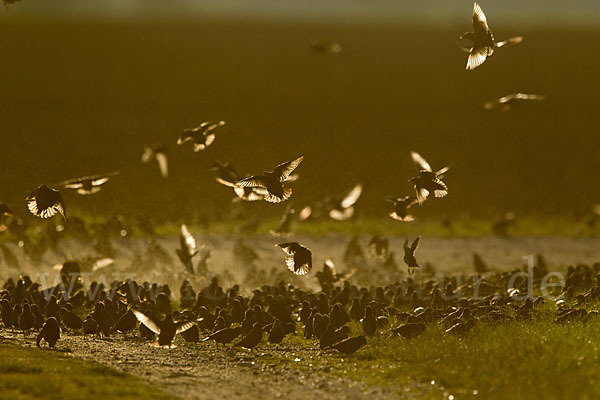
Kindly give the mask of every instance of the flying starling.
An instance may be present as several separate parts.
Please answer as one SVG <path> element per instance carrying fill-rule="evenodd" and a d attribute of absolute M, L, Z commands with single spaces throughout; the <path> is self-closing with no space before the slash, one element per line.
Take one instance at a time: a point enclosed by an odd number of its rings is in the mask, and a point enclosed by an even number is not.
<path fill-rule="evenodd" d="M 519 93 L 515 93 L 504 96 L 492 101 L 484 102 L 484 109 L 489 110 L 493 110 L 498 109 L 503 112 L 509 111 L 512 107 L 521 102 L 528 101 L 542 101 L 546 99 L 543 95 L 531 94 Z"/>
<path fill-rule="evenodd" d="M 219 183 L 225 186 L 233 188 L 236 195 L 240 199 L 247 201 L 258 201 L 263 200 L 268 192 L 265 188 L 255 187 L 238 187 L 235 183 L 241 179 L 235 168 L 228 163 L 223 164 L 217 161 L 213 162 L 211 169 L 217 174 L 215 180 Z"/>
<path fill-rule="evenodd" d="M 413 161 L 419 166 L 419 176 L 412 178 L 408 181 L 413 183 L 418 203 L 422 205 L 432 192 L 436 198 L 440 198 L 445 197 L 448 193 L 447 185 L 441 180 L 445 173 L 450 169 L 447 166 L 433 173 L 431 166 L 418 152 L 410 152 Z"/>
<path fill-rule="evenodd" d="M 41 218 L 49 218 L 59 213 L 62 215 L 65 221 L 67 220 L 62 194 L 57 190 L 50 188 L 45 185 L 40 185 L 35 191 L 26 197 L 28 209 L 32 214 Z"/>
<path fill-rule="evenodd" d="M 198 127 L 185 129 L 183 134 L 178 138 L 177 143 L 179 145 L 183 144 L 189 141 L 193 142 L 193 151 L 197 152 L 205 149 L 213 143 L 216 136 L 213 130 L 226 124 L 225 121 L 206 121 L 201 123 Z"/>
<path fill-rule="evenodd" d="M 141 160 L 142 163 L 147 163 L 154 159 L 158 162 L 160 172 L 163 178 L 168 177 L 168 155 L 169 151 L 167 146 L 163 144 L 156 144 L 151 146 L 145 146 L 144 149 Z"/>
<path fill-rule="evenodd" d="M 180 248 L 176 249 L 176 253 L 188 272 L 192 274 L 194 273 L 194 270 L 192 260 L 195 255 L 198 254 L 198 251 L 195 238 L 191 234 L 185 224 L 181 224 L 180 241 Z"/>
<path fill-rule="evenodd" d="M 101 190 L 101 186 L 107 182 L 111 177 L 120 174 L 116 171 L 106 174 L 102 174 L 71 179 L 57 184 L 59 186 L 66 189 L 75 190 L 78 194 L 83 195 L 89 195 L 97 193 Z"/>
<path fill-rule="evenodd" d="M 287 255 L 285 260 L 289 270 L 298 275 L 306 275 L 312 268 L 312 254 L 310 250 L 296 242 L 285 243 L 277 244 L 276 246 L 280 247 Z"/>
<path fill-rule="evenodd" d="M 386 197 L 385 200 L 394 204 L 394 211 L 390 212 L 389 215 L 391 218 L 397 221 L 410 222 L 414 221 L 414 217 L 408 214 L 408 209 L 412 206 L 418 203 L 415 197 L 411 196 L 406 196 L 402 198 Z"/>
<path fill-rule="evenodd" d="M 304 158 L 302 156 L 297 159 L 279 164 L 273 171 L 266 171 L 261 174 L 248 177 L 235 183 L 235 187 L 244 187 L 263 188 L 267 190 L 265 197 L 266 202 L 278 203 L 286 200 L 290 198 L 292 194 L 292 189 L 288 187 L 284 187 L 283 183 L 291 180 L 290 174 L 295 170 Z"/>
<path fill-rule="evenodd" d="M 416 259 L 414 254 L 420 243 L 421 238 L 420 236 L 415 239 L 410 247 L 408 245 L 409 242 L 407 238 L 404 243 L 404 256 L 403 261 L 407 264 L 408 268 L 409 274 L 412 274 L 416 268 L 420 267 Z"/>
<path fill-rule="evenodd" d="M 473 32 L 469 32 L 462 35 L 459 39 L 458 45 L 462 50 L 470 53 L 466 68 L 468 70 L 473 70 L 485 62 L 487 58 L 493 54 L 495 49 L 508 45 L 520 43 L 523 39 L 520 35 L 501 42 L 495 42 L 493 35 L 487 23 L 487 19 L 480 6 L 476 3 L 474 3 L 472 22 L 473 24 Z"/>
<path fill-rule="evenodd" d="M 354 214 L 354 206 L 359 199 L 362 193 L 362 184 L 357 184 L 351 189 L 340 199 L 335 201 L 332 205 L 332 207 L 329 212 L 329 217 L 335 220 L 342 221 L 350 219 Z"/>

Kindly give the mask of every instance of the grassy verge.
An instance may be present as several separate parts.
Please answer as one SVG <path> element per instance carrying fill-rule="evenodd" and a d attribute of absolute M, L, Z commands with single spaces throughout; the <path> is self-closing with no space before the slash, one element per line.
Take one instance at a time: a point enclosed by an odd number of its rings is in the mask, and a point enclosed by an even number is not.
<path fill-rule="evenodd" d="M 400 337 L 389 338 L 387 333 L 368 340 L 368 346 L 351 356 L 345 357 L 331 353 L 315 354 L 307 358 L 301 351 L 297 354 L 275 355 L 270 362 L 275 362 L 310 373 L 326 373 L 353 379 L 374 387 L 391 387 L 399 395 L 403 393 L 410 398 L 438 399 L 442 398 L 528 399 L 532 398 L 559 399 L 570 398 L 591 399 L 600 397 L 600 370 L 597 366 L 600 355 L 600 345 L 597 340 L 600 335 L 600 321 L 560 325 L 552 322 L 553 313 L 548 312 L 532 322 L 511 322 L 502 324 L 480 323 L 463 338 L 445 334 L 443 328 L 435 323 L 428 325 L 427 331 L 418 338 L 407 340 Z M 287 339 L 288 343 L 306 347 L 308 343 L 298 335 Z M 358 334 L 360 326 L 353 325 L 354 334 Z"/>
<path fill-rule="evenodd" d="M 169 399 L 172 398 L 143 383 L 138 379 L 130 375 L 96 363 L 83 361 L 55 351 L 45 349 L 27 348 L 5 343 L 0 343 L 0 398 L 17 400 L 22 399 L 82 399 L 86 398 L 153 399 Z"/>

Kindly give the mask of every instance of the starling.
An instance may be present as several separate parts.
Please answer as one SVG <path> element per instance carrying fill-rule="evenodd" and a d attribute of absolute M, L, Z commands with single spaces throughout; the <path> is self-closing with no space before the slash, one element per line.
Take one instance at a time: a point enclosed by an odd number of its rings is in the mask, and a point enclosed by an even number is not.
<path fill-rule="evenodd" d="M 252 350 L 261 342 L 263 333 L 262 329 L 259 323 L 255 322 L 250 332 L 237 343 L 233 347 L 243 347 Z"/>
<path fill-rule="evenodd" d="M 225 125 L 225 121 L 206 121 L 201 123 L 198 127 L 185 129 L 183 134 L 178 138 L 177 143 L 179 145 L 183 144 L 189 141 L 193 142 L 193 151 L 197 152 L 205 149 L 213 143 L 215 139 L 215 133 L 211 132 L 218 127 Z"/>
<path fill-rule="evenodd" d="M 229 328 L 225 328 L 220 330 L 213 333 L 209 336 L 203 339 L 203 341 L 213 340 L 218 344 L 226 344 L 230 343 L 239 336 L 242 332 L 242 327 L 237 327 Z"/>
<path fill-rule="evenodd" d="M 198 252 L 195 238 L 191 234 L 185 224 L 181 224 L 180 241 L 180 248 L 175 250 L 180 260 L 184 265 L 186 269 L 190 274 L 194 274 L 192 259 Z"/>
<path fill-rule="evenodd" d="M 181 335 L 187 343 L 196 343 L 200 341 L 200 331 L 198 327 L 198 325 L 194 324 L 191 328 L 185 331 L 181 332 Z"/>
<path fill-rule="evenodd" d="M 275 245 L 282 249 L 287 255 L 285 261 L 288 269 L 297 275 L 306 275 L 312 268 L 312 254 L 310 250 L 296 242 L 289 242 L 287 243 L 282 243 Z"/>
<path fill-rule="evenodd" d="M 404 246 L 404 261 L 408 267 L 409 274 L 412 274 L 414 272 L 415 268 L 419 268 L 420 266 L 417 261 L 414 254 L 420 243 L 421 238 L 420 236 L 415 239 L 410 247 L 408 245 L 409 242 L 408 239 L 405 239 Z"/>
<path fill-rule="evenodd" d="M 298 166 L 302 162 L 303 158 L 302 156 L 297 159 L 280 164 L 272 171 L 266 171 L 262 174 L 253 176 L 240 180 L 234 184 L 237 187 L 255 187 L 267 189 L 267 194 L 264 196 L 266 201 L 274 203 L 278 203 L 286 200 L 290 198 L 292 194 L 292 189 L 288 187 L 284 187 L 283 183 L 290 181 L 290 175 Z"/>
<path fill-rule="evenodd" d="M 24 335 L 26 331 L 28 331 L 34 327 L 35 317 L 31 311 L 29 303 L 25 302 L 23 304 L 22 311 L 18 318 L 18 323 L 19 329 L 23 331 Z"/>
<path fill-rule="evenodd" d="M 365 311 L 365 315 L 360 321 L 362 327 L 363 333 L 367 336 L 372 336 L 376 333 L 377 329 L 377 324 L 376 320 L 374 316 L 373 308 L 370 306 L 366 306 Z"/>
<path fill-rule="evenodd" d="M 487 23 L 487 19 L 480 6 L 474 2 L 472 22 L 473 26 L 473 32 L 469 32 L 462 35 L 459 39 L 459 47 L 465 51 L 470 52 L 466 68 L 468 70 L 473 70 L 485 62 L 487 58 L 493 54 L 495 49 L 508 45 L 519 43 L 524 39 L 520 36 L 511 38 L 501 42 L 495 42 L 493 35 Z"/>
<path fill-rule="evenodd" d="M 82 177 L 68 180 L 57 184 L 57 186 L 60 186 L 65 189 L 75 190 L 78 194 L 83 195 L 89 195 L 94 194 L 100 191 L 102 185 L 109 181 L 110 177 L 114 176 L 120 173 L 117 171 L 106 174 L 97 175 Z"/>
<path fill-rule="evenodd" d="M 394 220 L 405 222 L 410 222 L 414 221 L 414 217 L 408 214 L 408 209 L 412 206 L 418 203 L 415 197 L 411 196 L 407 196 L 402 198 L 386 197 L 385 200 L 391 202 L 394 206 L 394 211 L 388 214 Z"/>
<path fill-rule="evenodd" d="M 74 313 L 63 307 L 60 311 L 60 315 L 62 323 L 69 329 L 74 330 L 83 329 L 83 320 L 78 316 Z"/>
<path fill-rule="evenodd" d="M 168 178 L 168 155 L 169 151 L 167 146 L 163 144 L 156 144 L 151 146 L 144 146 L 144 152 L 141 158 L 141 163 L 147 163 L 154 159 L 156 159 L 158 163 L 161 174 L 163 178 Z"/>
<path fill-rule="evenodd" d="M 36 343 L 37 347 L 40 347 L 40 343 L 42 339 L 46 340 L 50 348 L 53 348 L 60 337 L 60 330 L 59 325 L 57 321 L 54 317 L 49 317 L 46 321 L 43 326 L 41 331 L 37 336 Z"/>
<path fill-rule="evenodd" d="M 83 333 L 84 335 L 88 334 L 97 335 L 98 333 L 98 325 L 91 315 L 88 315 L 85 319 L 83 323 Z"/>
<path fill-rule="evenodd" d="M 441 180 L 446 172 L 450 169 L 446 167 L 434 172 L 429 164 L 419 153 L 411 152 L 411 156 L 413 160 L 419 167 L 419 176 L 412 178 L 408 181 L 413 183 L 418 203 L 422 205 L 432 192 L 436 198 L 440 198 L 445 197 L 448 193 L 448 189 L 445 183 Z"/>
<path fill-rule="evenodd" d="M 342 221 L 350 219 L 354 214 L 354 206 L 359 199 L 362 193 L 362 184 L 357 184 L 351 189 L 339 200 L 334 201 L 332 207 L 329 212 L 329 217 L 333 219 L 338 221 Z"/>
<path fill-rule="evenodd" d="M 545 97 L 541 95 L 519 93 L 515 93 L 504 96 L 492 101 L 484 102 L 484 109 L 489 110 L 493 110 L 498 109 L 503 112 L 509 111 L 512 107 L 521 102 L 528 101 L 541 101 L 545 100 Z"/>
<path fill-rule="evenodd" d="M 212 165 L 211 169 L 217 174 L 216 181 L 225 186 L 233 188 L 236 195 L 240 199 L 247 201 L 259 201 L 264 199 L 268 192 L 265 188 L 243 186 L 245 187 L 236 186 L 236 182 L 240 180 L 240 177 L 234 167 L 227 163 L 223 164 L 217 161 L 215 161 Z"/>
<path fill-rule="evenodd" d="M 195 322 L 186 322 L 184 321 L 175 323 L 171 314 L 167 314 L 162 321 L 154 321 L 148 316 L 143 313 L 136 310 L 132 310 L 138 320 L 153 332 L 158 335 L 158 345 L 163 346 L 170 347 L 173 339 L 176 334 L 179 334 L 193 327 Z"/>
<path fill-rule="evenodd" d="M 283 339 L 285 336 L 285 332 L 281 322 L 279 319 L 276 319 L 274 323 L 273 323 L 269 333 L 268 339 L 267 339 L 269 343 L 277 344 L 281 343 Z"/>
<path fill-rule="evenodd" d="M 122 334 L 126 334 L 132 331 L 136 328 L 137 324 L 137 319 L 135 315 L 130 308 L 126 313 L 121 316 L 118 320 L 115 325 L 115 329 Z"/>
<path fill-rule="evenodd" d="M 67 219 L 63 200 L 61 192 L 44 185 L 40 185 L 35 191 L 26 197 L 28 209 L 32 214 L 41 218 L 49 218 L 59 213 L 62 215 L 65 221 Z"/>
<path fill-rule="evenodd" d="M 407 323 L 392 329 L 391 332 L 394 334 L 399 335 L 407 339 L 417 337 L 425 331 L 426 327 L 424 323 Z"/>
<path fill-rule="evenodd" d="M 3 324 L 5 328 L 12 328 L 13 324 L 12 323 L 12 309 L 10 305 L 10 302 L 5 298 L 0 300 L 0 307 L 2 319 Z"/>
<path fill-rule="evenodd" d="M 343 340 L 331 346 L 334 349 L 338 351 L 343 354 L 348 355 L 355 353 L 357 351 L 367 343 L 365 336 L 361 335 L 361 336 L 354 337 Z"/>

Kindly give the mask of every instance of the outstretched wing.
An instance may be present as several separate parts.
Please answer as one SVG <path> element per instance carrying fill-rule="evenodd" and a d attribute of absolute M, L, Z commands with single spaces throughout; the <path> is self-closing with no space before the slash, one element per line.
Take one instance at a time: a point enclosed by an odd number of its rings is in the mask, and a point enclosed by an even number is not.
<path fill-rule="evenodd" d="M 472 21 L 473 25 L 474 32 L 478 35 L 486 35 L 489 29 L 486 16 L 485 15 L 478 3 L 475 2 L 474 4 Z"/>
<path fill-rule="evenodd" d="M 166 154 L 162 153 L 156 153 L 155 156 L 158 163 L 161 174 L 164 178 L 168 177 L 168 158 Z"/>
<path fill-rule="evenodd" d="M 421 236 L 418 236 L 413 242 L 410 248 L 413 253 L 418 248 L 421 238 Z"/>
<path fill-rule="evenodd" d="M 156 334 L 160 334 L 160 329 L 156 323 L 149 317 L 143 313 L 139 311 L 136 310 L 132 310 L 137 319 L 149 329 Z"/>
<path fill-rule="evenodd" d="M 194 326 L 194 322 L 192 321 L 188 321 L 190 322 L 181 322 L 177 323 L 176 328 L 176 334 L 179 334 L 188 330 Z"/>
<path fill-rule="evenodd" d="M 473 70 L 485 62 L 487 58 L 490 48 L 486 46 L 481 46 L 473 49 L 469 55 L 467 64 L 466 69 L 469 70 Z"/>
<path fill-rule="evenodd" d="M 347 208 L 352 206 L 357 202 L 360 197 L 362 193 L 362 184 L 357 184 L 344 198 L 341 202 L 341 206 L 344 208 Z"/>
<path fill-rule="evenodd" d="M 182 223 L 181 228 L 181 233 L 180 238 L 182 249 L 184 246 L 187 250 L 188 254 L 193 255 L 196 251 L 197 247 L 195 239 L 191 233 L 189 231 L 186 225 Z"/>
<path fill-rule="evenodd" d="M 235 184 L 235 186 L 240 187 L 262 187 L 262 188 L 266 187 L 266 184 L 262 176 L 263 175 L 254 175 L 256 176 L 251 176 L 238 181 Z"/>
<path fill-rule="evenodd" d="M 516 44 L 522 42 L 523 38 L 522 36 L 518 36 L 516 37 L 510 38 L 506 40 L 495 43 L 495 47 L 499 48 L 504 46 Z"/>
<path fill-rule="evenodd" d="M 432 171 L 431 167 L 427 161 L 418 153 L 411 150 L 410 154 L 412 159 L 418 166 L 420 170 L 430 171 L 431 172 Z"/>
<path fill-rule="evenodd" d="M 282 182 L 287 181 L 290 175 L 298 166 L 303 160 L 303 155 L 297 159 L 280 164 L 275 168 L 273 172 L 279 177 L 279 181 Z"/>

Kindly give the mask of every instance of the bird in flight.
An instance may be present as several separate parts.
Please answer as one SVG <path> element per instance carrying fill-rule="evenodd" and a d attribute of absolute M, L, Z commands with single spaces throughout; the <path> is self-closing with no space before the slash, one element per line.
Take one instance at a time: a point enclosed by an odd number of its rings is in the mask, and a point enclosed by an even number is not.
<path fill-rule="evenodd" d="M 225 121 L 206 121 L 201 123 L 198 127 L 185 129 L 183 134 L 177 139 L 177 144 L 181 145 L 189 141 L 193 142 L 193 151 L 197 152 L 205 149 L 213 143 L 216 136 L 213 131 L 218 127 L 225 125 Z"/>
<path fill-rule="evenodd" d="M 414 221 L 414 217 L 408 214 L 408 209 L 412 206 L 418 203 L 415 197 L 411 196 L 406 196 L 402 198 L 386 197 L 385 200 L 394 204 L 394 211 L 390 212 L 389 215 L 392 219 L 399 221 L 406 222 L 410 222 Z"/>
<path fill-rule="evenodd" d="M 89 195 L 94 194 L 100 191 L 102 185 L 109 181 L 110 177 L 118 175 L 120 173 L 117 171 L 109 173 L 89 176 L 77 178 L 72 179 L 61 182 L 56 185 L 66 189 L 75 190 L 78 194 L 83 195 Z"/>
<path fill-rule="evenodd" d="M 359 199 L 362 193 L 362 184 L 358 184 L 348 191 L 342 199 L 334 200 L 333 205 L 329 212 L 329 217 L 333 219 L 338 221 L 342 221 L 350 219 L 354 214 L 354 206 Z"/>
<path fill-rule="evenodd" d="M 403 260 L 407 265 L 409 274 L 412 274 L 415 270 L 415 269 L 420 267 L 416 259 L 414 254 L 420 243 L 421 238 L 419 235 L 412 243 L 410 247 L 408 246 L 409 240 L 405 238 L 404 247 L 404 256 Z"/>
<path fill-rule="evenodd" d="M 38 188 L 26 197 L 27 205 L 30 212 L 35 216 L 46 219 L 51 217 L 59 213 L 62 215 L 65 221 L 67 220 L 62 194 L 57 190 L 41 184 Z"/>
<path fill-rule="evenodd" d="M 492 33 L 488 25 L 486 17 L 478 3 L 474 3 L 472 22 L 473 24 L 473 32 L 466 33 L 460 36 L 458 44 L 462 50 L 469 53 L 466 69 L 471 71 L 484 63 L 488 57 L 492 55 L 496 49 L 508 45 L 516 44 L 522 41 L 522 36 L 517 36 L 501 42 L 496 42 Z"/>
<path fill-rule="evenodd" d="M 489 110 L 493 110 L 498 109 L 503 112 L 509 111 L 512 107 L 521 102 L 528 101 L 542 101 L 546 99 L 543 95 L 531 94 L 519 93 L 515 93 L 504 96 L 492 101 L 484 102 L 484 109 Z"/>
<path fill-rule="evenodd" d="M 422 205 L 432 192 L 436 198 L 441 198 L 446 196 L 448 192 L 447 185 L 441 180 L 446 172 L 450 169 L 447 166 L 434 173 L 428 162 L 417 152 L 411 152 L 411 157 L 419 169 L 419 176 L 412 178 L 408 181 L 413 183 L 418 203 Z"/>
<path fill-rule="evenodd" d="M 180 234 L 180 248 L 176 249 L 176 253 L 188 272 L 193 274 L 194 270 L 192 260 L 195 255 L 198 254 L 198 250 L 195 238 L 193 236 L 189 231 L 186 225 L 182 223 Z"/>
<path fill-rule="evenodd" d="M 225 186 L 232 188 L 239 199 L 247 201 L 257 201 L 264 200 L 264 198 L 268 192 L 265 188 L 244 186 L 246 187 L 236 186 L 236 182 L 240 180 L 239 175 L 233 166 L 228 163 L 223 164 L 218 161 L 214 161 L 211 168 L 217 175 L 215 179 L 217 182 Z"/>
<path fill-rule="evenodd" d="M 269 202 L 278 203 L 286 200 L 290 198 L 292 194 L 292 189 L 288 187 L 284 187 L 283 183 L 291 181 L 290 175 L 298 166 L 302 162 L 303 158 L 302 156 L 297 159 L 280 164 L 271 171 L 266 171 L 261 174 L 248 177 L 235 183 L 235 187 L 249 187 L 266 189 L 267 193 L 264 199 Z"/>
<path fill-rule="evenodd" d="M 323 41 L 319 41 L 311 44 L 311 50 L 318 54 L 337 54 L 342 51 L 342 47 L 339 43 L 333 42 Z"/>
<path fill-rule="evenodd" d="M 15 214 L 14 213 L 10 207 L 4 203 L 0 202 L 0 232 L 1 232 L 7 229 L 11 219 L 16 218 Z"/>
<path fill-rule="evenodd" d="M 162 177 L 164 178 L 168 177 L 168 147 L 163 144 L 158 144 L 151 146 L 144 146 L 144 152 L 141 159 L 141 163 L 147 163 L 153 159 L 157 160 Z"/>
<path fill-rule="evenodd" d="M 156 334 L 159 335 L 158 340 L 158 344 L 163 347 L 170 347 L 173 339 L 176 334 L 180 334 L 193 327 L 196 323 L 189 321 L 174 322 L 171 314 L 167 314 L 163 321 L 155 321 L 144 313 L 132 309 L 133 312 L 138 320 L 149 329 Z"/>
<path fill-rule="evenodd" d="M 289 242 L 287 243 L 282 243 L 275 245 L 282 249 L 287 255 L 285 260 L 289 270 L 298 275 L 306 275 L 312 268 L 312 254 L 310 250 L 296 242 Z"/>

